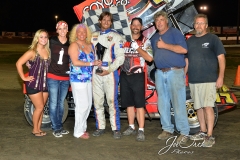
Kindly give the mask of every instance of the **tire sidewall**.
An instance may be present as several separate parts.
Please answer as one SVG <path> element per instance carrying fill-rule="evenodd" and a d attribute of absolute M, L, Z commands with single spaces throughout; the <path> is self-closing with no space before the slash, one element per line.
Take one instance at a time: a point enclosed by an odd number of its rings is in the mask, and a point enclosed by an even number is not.
<path fill-rule="evenodd" d="M 195 111 L 194 108 L 188 108 L 187 105 L 188 105 L 187 103 L 193 103 L 194 106 L 194 103 L 192 99 L 191 98 L 186 100 L 186 108 L 187 110 L 188 120 L 190 128 L 189 135 L 193 135 L 200 131 L 200 123 L 199 123 L 196 110 Z M 176 125 L 174 115 L 174 111 L 171 105 L 171 111 L 170 109 L 171 115 L 171 121 L 173 125 L 174 123 L 174 126 L 175 132 L 180 134 L 180 131 L 178 131 Z M 218 109 L 216 104 L 215 102 L 215 107 L 213 107 L 215 119 L 214 120 L 214 127 L 216 126 L 218 118 Z M 193 111 L 193 109 L 194 111 L 195 116 L 193 117 L 189 115 L 193 112 Z M 192 123 L 190 122 L 195 121 L 194 124 L 195 125 L 191 125 Z M 191 97 L 189 96 L 187 95 L 187 97 Z"/>
<path fill-rule="evenodd" d="M 25 94 L 24 111 L 24 115 L 28 123 L 32 126 L 33 126 L 33 122 L 32 119 L 33 113 L 35 108 L 32 102 L 28 96 L 28 95 Z M 43 117 L 41 128 L 46 129 L 51 129 L 51 122 L 49 114 L 49 106 L 48 99 L 44 107 L 44 111 L 42 112 L 44 112 Z M 63 115 L 62 122 L 63 124 L 66 120 L 68 115 L 68 103 L 66 99 L 65 98 L 64 105 L 64 113 Z"/>

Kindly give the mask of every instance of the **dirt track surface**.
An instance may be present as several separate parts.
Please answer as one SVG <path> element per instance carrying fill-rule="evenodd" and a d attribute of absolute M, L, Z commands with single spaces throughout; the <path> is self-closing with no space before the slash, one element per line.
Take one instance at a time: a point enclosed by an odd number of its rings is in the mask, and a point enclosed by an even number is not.
<path fill-rule="evenodd" d="M 156 159 L 183 160 L 202 159 L 207 160 L 224 159 L 236 160 L 240 159 L 239 149 L 240 143 L 240 108 L 236 108 L 227 112 L 219 114 L 218 123 L 214 130 L 214 135 L 216 138 L 216 144 L 211 148 L 202 148 L 198 147 L 203 141 L 196 142 L 190 141 L 184 148 L 179 146 L 175 147 L 168 147 L 173 141 L 173 139 L 167 143 L 156 138 L 161 132 L 161 127 L 158 119 L 154 120 L 151 122 L 146 119 L 145 132 L 146 138 L 145 142 L 135 142 L 135 136 L 125 136 L 118 140 L 113 140 L 110 128 L 109 121 L 107 118 L 107 124 L 106 133 L 100 137 L 95 137 L 91 136 L 89 140 L 77 139 L 73 137 L 74 117 L 69 117 L 64 124 L 65 129 L 69 130 L 71 134 L 63 136 L 63 138 L 55 138 L 52 134 L 52 130 L 47 130 L 47 136 L 41 137 L 35 137 L 31 134 L 32 128 L 25 119 L 23 109 L 24 97 L 22 93 L 22 82 L 19 77 L 16 70 L 15 64 L 0 64 L 0 124 L 1 128 L 0 133 L 0 160 L 28 160 L 32 159 L 43 160 L 57 160 L 61 159 L 80 160 L 90 159 L 101 160 L 115 159 L 118 160 L 127 159 L 131 160 L 140 159 L 154 160 Z M 225 82 L 228 86 L 232 86 L 235 78 L 236 69 L 226 69 Z M 88 131 L 91 135 L 95 129 L 95 121 L 93 117 L 88 118 Z M 121 119 L 122 129 L 123 132 L 128 126 L 127 119 Z M 17 39 L 18 43 L 27 44 L 31 43 L 31 39 Z M 4 43 L 16 43 L 12 40 L 4 39 Z M 2 42 L 1 37 L 0 39 L 0 45 Z"/>
<path fill-rule="evenodd" d="M 89 140 L 77 139 L 73 137 L 74 117 L 68 117 L 68 118 L 64 125 L 65 129 L 69 130 L 71 134 L 63 136 L 63 138 L 55 138 L 50 130 L 47 131 L 47 136 L 41 137 L 34 137 L 31 133 L 32 128 L 26 121 L 23 112 L 23 106 L 24 98 L 21 92 L 21 82 L 18 77 L 15 67 L 12 63 L 7 65 L 1 65 L 0 70 L 0 124 L 1 128 L 0 137 L 0 159 L 7 160 L 17 159 L 20 160 L 37 159 L 39 160 L 72 159 L 70 160 L 79 159 L 83 160 L 88 159 L 128 159 L 132 160 L 139 159 L 166 159 L 173 160 L 178 159 L 182 160 L 193 159 L 228 159 L 235 160 L 240 159 L 239 149 L 240 143 L 240 117 L 239 119 L 240 109 L 238 108 L 219 115 L 218 123 L 214 130 L 214 135 L 216 138 L 216 144 L 211 148 L 203 148 L 197 147 L 202 141 L 196 142 L 190 141 L 187 148 L 177 147 L 170 147 L 169 150 L 166 149 L 168 145 L 174 141 L 172 140 L 167 143 L 164 141 L 156 139 L 161 132 L 161 127 L 158 119 L 151 122 L 146 120 L 145 132 L 146 138 L 145 142 L 135 142 L 135 136 L 125 136 L 118 140 L 113 139 L 109 124 L 109 120 L 107 118 L 107 126 L 106 133 L 100 137 L 95 137 L 91 136 Z M 92 134 L 95 129 L 94 118 L 90 117 L 88 120 L 88 131 Z M 228 83 L 232 83 L 234 78 L 235 70 L 228 70 L 226 71 L 232 74 L 227 74 L 225 79 L 228 79 Z M 121 119 L 122 127 L 123 132 L 127 127 L 127 119 Z M 157 154 L 162 148 L 166 148 L 160 153 L 167 152 L 161 155 Z"/>
<path fill-rule="evenodd" d="M 214 131 L 216 138 L 216 144 L 211 148 L 202 148 L 190 146 L 193 141 L 189 144 L 190 148 L 172 147 L 163 155 L 158 155 L 158 152 L 162 149 L 167 146 L 164 141 L 159 140 L 156 138 L 162 129 L 159 124 L 159 120 L 153 120 L 152 122 L 146 121 L 145 131 L 146 137 L 146 142 L 136 142 L 134 136 L 124 137 L 120 140 L 113 140 L 109 124 L 107 127 L 107 132 L 102 136 L 97 138 L 91 136 L 89 140 L 76 139 L 72 136 L 74 123 L 74 117 L 69 117 L 64 125 L 64 127 L 70 131 L 70 135 L 66 135 L 62 138 L 57 138 L 53 137 L 51 131 L 47 131 L 48 135 L 44 137 L 35 137 L 31 135 L 31 128 L 24 119 L 23 112 L 23 97 L 20 90 L 4 90 L 0 89 L 0 106 L 1 144 L 1 155 L 0 159 L 16 159 L 20 160 L 33 159 L 53 159 L 51 160 L 60 159 L 166 159 L 212 159 L 240 159 L 239 152 L 239 141 L 240 137 L 239 132 L 240 121 L 239 119 L 240 109 L 236 109 L 227 113 L 221 114 L 217 125 Z M 94 118 L 89 118 L 88 123 L 88 130 L 91 134 L 94 130 Z M 127 119 L 121 119 L 122 129 L 127 127 Z"/>

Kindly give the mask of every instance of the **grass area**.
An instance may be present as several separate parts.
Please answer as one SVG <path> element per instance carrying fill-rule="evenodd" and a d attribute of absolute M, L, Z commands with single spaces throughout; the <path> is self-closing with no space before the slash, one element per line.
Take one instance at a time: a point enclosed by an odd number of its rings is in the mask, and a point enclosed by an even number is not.
<path fill-rule="evenodd" d="M 16 63 L 16 62 L 21 55 L 23 55 L 28 49 L 29 45 L 27 44 L 0 44 L 0 64 L 11 64 Z"/>
<path fill-rule="evenodd" d="M 227 54 L 226 55 L 226 67 L 229 68 L 237 68 L 238 65 L 240 65 L 240 48 L 238 47 L 228 47 L 230 48 L 225 48 Z"/>
<path fill-rule="evenodd" d="M 240 58 L 239 57 L 237 58 L 228 58 L 227 56 L 226 61 L 226 68 L 230 68 L 229 69 L 233 68 L 237 68 L 238 66 L 239 64 L 240 66 Z"/>
<path fill-rule="evenodd" d="M 0 64 L 12 64 L 16 63 L 17 60 L 22 56 L 23 52 L 18 52 L 20 53 L 16 52 L 14 53 L 4 52 L 4 53 L 0 51 Z"/>
<path fill-rule="evenodd" d="M 3 52 L 21 52 L 23 53 L 27 51 L 29 46 L 29 44 L 0 44 L 0 54 Z"/>

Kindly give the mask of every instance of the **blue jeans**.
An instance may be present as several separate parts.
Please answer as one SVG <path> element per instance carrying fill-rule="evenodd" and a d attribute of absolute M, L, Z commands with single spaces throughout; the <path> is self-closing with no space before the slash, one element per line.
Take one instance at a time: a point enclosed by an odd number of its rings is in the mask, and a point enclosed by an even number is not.
<path fill-rule="evenodd" d="M 48 82 L 49 100 L 49 110 L 50 118 L 52 123 L 52 127 L 53 131 L 59 131 L 63 128 L 62 119 L 64 112 L 64 101 L 66 97 L 68 90 L 70 82 L 68 80 L 64 81 L 60 80 L 56 80 L 49 78 L 48 77 Z"/>
<path fill-rule="evenodd" d="M 171 115 L 170 111 L 171 105 L 171 103 L 173 108 L 174 114 L 176 127 L 179 132 L 184 135 L 188 135 L 190 130 L 189 126 L 188 121 L 186 106 L 185 101 L 186 103 L 186 91 L 184 74 L 184 70 L 182 69 L 171 70 L 166 72 L 162 72 L 161 70 L 157 69 L 155 73 L 156 84 L 156 88 L 158 95 L 158 109 L 160 113 L 160 117 L 162 128 L 165 131 L 172 133 L 174 132 L 174 126 L 171 122 Z"/>

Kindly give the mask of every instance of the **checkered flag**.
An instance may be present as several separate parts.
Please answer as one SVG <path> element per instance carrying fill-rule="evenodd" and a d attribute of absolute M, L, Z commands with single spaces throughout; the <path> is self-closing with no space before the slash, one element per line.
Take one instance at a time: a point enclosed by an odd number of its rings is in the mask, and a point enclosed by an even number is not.
<path fill-rule="evenodd" d="M 100 25 L 98 21 L 100 14 L 105 11 L 110 12 L 113 16 L 113 21 L 112 28 L 118 32 L 118 33 L 122 34 L 127 41 L 131 41 L 132 40 L 131 35 L 131 31 L 129 25 L 127 14 L 125 7 L 126 6 L 120 5 L 116 7 L 104 8 L 93 10 L 84 11 L 83 20 L 82 18 L 82 23 L 86 23 L 91 30 L 92 32 L 99 31 L 100 31 Z"/>

